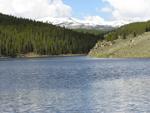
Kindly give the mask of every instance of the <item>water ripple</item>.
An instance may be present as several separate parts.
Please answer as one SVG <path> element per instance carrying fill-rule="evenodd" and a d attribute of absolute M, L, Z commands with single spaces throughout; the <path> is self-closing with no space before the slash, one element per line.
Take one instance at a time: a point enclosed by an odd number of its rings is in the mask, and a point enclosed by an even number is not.
<path fill-rule="evenodd" d="M 150 59 L 93 59 L 85 57 L 60 57 L 58 58 L 53 58 L 25 60 L 10 60 L 0 61 L 0 113 L 150 113 L 150 73 L 149 75 L 150 69 Z"/>

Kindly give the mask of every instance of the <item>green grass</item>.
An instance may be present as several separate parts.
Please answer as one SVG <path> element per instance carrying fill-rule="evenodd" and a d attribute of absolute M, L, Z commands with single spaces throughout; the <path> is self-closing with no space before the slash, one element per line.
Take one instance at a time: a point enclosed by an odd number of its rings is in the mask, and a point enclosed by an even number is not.
<path fill-rule="evenodd" d="M 102 42 L 99 41 L 96 46 L 98 47 L 93 48 L 89 54 L 90 56 L 102 58 L 150 58 L 150 32 L 148 32 L 143 34 L 133 38 L 134 37 L 129 37 L 126 39 L 119 39 L 115 40 L 113 44 L 112 45 L 108 45 L 103 47 L 100 47 L 102 43 Z"/>

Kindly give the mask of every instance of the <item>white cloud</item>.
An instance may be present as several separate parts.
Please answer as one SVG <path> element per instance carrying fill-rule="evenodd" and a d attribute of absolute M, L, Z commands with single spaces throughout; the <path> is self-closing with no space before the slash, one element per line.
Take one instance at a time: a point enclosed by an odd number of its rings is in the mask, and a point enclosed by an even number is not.
<path fill-rule="evenodd" d="M 91 23 L 101 25 L 105 23 L 104 19 L 99 16 L 88 16 L 84 18 L 84 21 L 88 23 Z"/>
<path fill-rule="evenodd" d="M 22 17 L 34 19 L 46 17 L 66 17 L 71 16 L 71 14 L 72 8 L 69 6 L 65 4 L 64 4 L 62 0 L 0 0 L 0 12 L 7 14 L 9 14 Z"/>
<path fill-rule="evenodd" d="M 16 16 L 34 19 L 38 19 L 48 17 L 59 17 L 57 18 L 64 17 L 71 17 L 72 8 L 68 5 L 64 4 L 63 0 L 0 0 L 0 12 L 1 12 L 5 14 L 10 14 Z M 120 24 L 136 21 L 141 21 L 150 19 L 150 0 L 103 0 L 103 1 L 108 3 L 108 5 L 104 7 L 99 10 L 101 12 L 105 12 L 108 14 L 112 13 L 113 18 L 109 19 L 114 21 L 107 21 L 99 16 L 91 16 L 85 17 L 85 19 L 80 21 L 90 22 L 96 24 L 105 25 L 103 24 L 117 25 L 116 23 L 122 23 Z"/>
<path fill-rule="evenodd" d="M 97 11 L 102 12 L 100 13 L 104 12 L 113 16 L 108 20 L 101 18 L 103 17 L 97 16 L 89 16 L 85 18 L 85 21 L 95 23 L 93 24 L 106 25 L 119 26 L 130 23 L 138 21 L 143 21 L 150 20 L 150 0 L 102 0 L 108 4 L 106 5 L 100 9 L 97 9 Z"/>
<path fill-rule="evenodd" d="M 112 8 L 108 7 L 104 7 L 99 10 L 102 12 L 108 13 L 112 12 Z"/>
<path fill-rule="evenodd" d="M 104 0 L 102 1 L 108 2 L 111 7 L 113 8 L 112 13 L 112 14 L 114 18 L 114 19 L 121 20 L 129 20 L 140 21 L 150 19 L 150 0 Z"/>
<path fill-rule="evenodd" d="M 99 16 L 88 16 L 84 18 L 83 22 L 88 23 L 90 23 L 94 25 L 108 25 L 115 26 L 119 26 L 133 22 L 134 21 L 117 20 L 114 20 L 108 21 L 103 18 Z"/>

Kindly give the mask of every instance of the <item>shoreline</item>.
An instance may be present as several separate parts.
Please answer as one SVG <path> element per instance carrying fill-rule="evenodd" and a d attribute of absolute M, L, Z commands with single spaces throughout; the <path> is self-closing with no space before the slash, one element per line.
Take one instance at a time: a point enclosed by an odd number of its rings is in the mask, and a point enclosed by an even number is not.
<path fill-rule="evenodd" d="M 149 57 L 137 57 L 139 56 L 135 57 L 105 57 L 93 56 L 87 55 L 92 58 L 103 59 L 150 59 L 150 55 Z"/>
<path fill-rule="evenodd" d="M 87 54 L 67 54 L 53 55 L 40 55 L 32 54 L 30 55 L 21 55 L 16 57 L 12 57 L 8 56 L 8 57 L 1 56 L 0 59 L 32 59 L 36 58 L 34 59 L 39 58 L 46 58 L 61 57 L 72 57 L 87 56 L 92 58 L 103 59 L 150 59 L 150 57 L 143 57 L 139 56 L 138 58 L 138 56 L 134 57 L 136 56 L 130 57 L 132 56 L 128 57 L 124 56 L 123 58 L 123 56 L 119 57 L 111 56 L 107 57 L 109 56 L 95 56 Z"/>
<path fill-rule="evenodd" d="M 7 59 L 31 59 L 46 58 L 61 57 L 74 57 L 87 56 L 91 58 L 102 59 L 150 59 L 150 57 L 105 57 L 91 56 L 87 54 L 73 54 L 69 55 L 65 54 L 67 55 L 47 55 L 35 56 L 25 57 L 27 56 L 23 56 L 19 57 L 21 56 L 17 57 L 0 57 L 0 60 Z"/>
<path fill-rule="evenodd" d="M 0 59 L 19 59 L 24 58 L 28 59 L 33 58 L 46 58 L 59 57 L 71 57 L 82 56 L 86 56 L 89 54 L 63 54 L 59 55 L 35 55 L 31 56 L 33 55 L 29 56 L 27 55 L 28 56 L 24 55 L 13 57 L 7 56 L 9 57 L 3 57 L 5 56 L 0 57 Z"/>

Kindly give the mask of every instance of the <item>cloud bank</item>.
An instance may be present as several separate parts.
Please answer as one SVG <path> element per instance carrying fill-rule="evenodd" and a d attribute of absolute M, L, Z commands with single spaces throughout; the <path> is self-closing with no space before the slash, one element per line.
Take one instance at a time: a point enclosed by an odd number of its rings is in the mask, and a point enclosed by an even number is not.
<path fill-rule="evenodd" d="M 34 19 L 46 17 L 66 17 L 71 16 L 71 14 L 72 8 L 69 6 L 65 4 L 64 4 L 62 0 L 0 0 L 0 12 L 7 14 L 9 14 L 21 17 L 29 18 Z"/>
<path fill-rule="evenodd" d="M 136 21 L 137 20 L 142 20 L 140 21 L 150 19 L 150 0 L 103 0 L 103 1 L 108 3 L 110 8 L 112 9 L 111 12 L 113 16 L 114 19 L 119 20 L 132 20 Z M 104 8 L 103 9 L 104 11 Z"/>
<path fill-rule="evenodd" d="M 100 12 L 99 13 L 98 15 L 92 16 L 88 15 L 90 16 L 84 17 L 85 18 L 81 21 L 91 22 L 95 24 L 105 24 L 114 25 L 122 23 L 124 24 L 127 23 L 137 21 L 149 20 L 150 18 L 150 0 L 101 0 L 106 3 L 104 7 L 98 8 Z M 35 19 L 38 19 L 48 17 L 56 17 L 60 18 L 65 17 L 71 17 L 72 10 L 71 6 L 64 4 L 63 0 L 0 0 L 0 12 L 5 13 L 3 14 L 8 14 L 20 17 Z M 101 14 L 101 12 L 112 15 L 112 16 L 109 20 L 111 21 L 106 21 L 106 20 L 99 16 L 97 16 Z"/>

